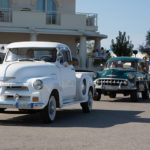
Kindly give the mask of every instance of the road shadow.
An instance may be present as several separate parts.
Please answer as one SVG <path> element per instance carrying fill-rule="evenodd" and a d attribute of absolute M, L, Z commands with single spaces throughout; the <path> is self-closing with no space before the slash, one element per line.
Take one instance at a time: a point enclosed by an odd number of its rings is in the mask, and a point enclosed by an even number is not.
<path fill-rule="evenodd" d="M 65 109 L 63 110 L 58 110 L 57 113 L 57 117 L 54 123 L 50 124 L 44 124 L 42 119 L 39 113 L 33 114 L 18 114 L 21 116 L 16 116 L 12 118 L 6 119 L 4 120 L 0 119 L 0 126 L 13 126 L 40 127 L 79 127 L 98 128 L 106 128 L 118 125 L 129 123 L 150 123 L 150 118 L 141 118 L 137 116 L 141 113 L 143 113 L 143 111 L 134 111 L 114 110 L 102 110 L 96 109 L 92 111 L 93 112 L 87 114 L 83 113 L 82 112 L 80 109 L 68 110 L 70 109 L 66 110 Z"/>
<path fill-rule="evenodd" d="M 150 99 L 146 100 L 148 99 L 145 99 L 139 98 L 137 102 L 135 102 L 131 99 L 128 97 L 123 97 L 125 98 L 119 97 L 115 97 L 117 98 L 111 98 L 113 99 L 110 98 L 106 99 L 108 98 L 102 99 L 101 100 L 101 101 L 106 102 L 116 102 L 120 103 L 118 102 L 131 103 L 150 103 Z"/>
<path fill-rule="evenodd" d="M 137 102 L 132 101 L 132 99 L 128 98 L 123 98 L 115 100 L 111 101 L 113 102 L 120 102 L 133 103 L 150 103 L 150 98 L 149 100 L 141 99 L 140 97 L 140 100 L 139 98 Z"/>

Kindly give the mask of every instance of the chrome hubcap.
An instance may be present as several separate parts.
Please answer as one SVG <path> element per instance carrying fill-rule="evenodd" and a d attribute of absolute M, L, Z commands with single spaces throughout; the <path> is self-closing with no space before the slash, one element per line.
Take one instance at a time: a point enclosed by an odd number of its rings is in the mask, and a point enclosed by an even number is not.
<path fill-rule="evenodd" d="M 53 95 L 50 99 L 49 104 L 49 110 L 48 110 L 49 112 L 49 116 L 51 120 L 54 120 L 56 115 L 56 101 L 54 96 Z"/>

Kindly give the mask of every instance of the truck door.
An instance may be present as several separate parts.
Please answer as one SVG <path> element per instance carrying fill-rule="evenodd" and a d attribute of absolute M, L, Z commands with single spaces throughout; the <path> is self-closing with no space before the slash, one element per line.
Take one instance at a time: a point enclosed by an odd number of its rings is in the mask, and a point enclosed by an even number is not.
<path fill-rule="evenodd" d="M 61 80 L 62 90 L 62 95 L 64 100 L 67 100 L 75 98 L 76 94 L 76 80 L 75 71 L 74 67 L 70 64 L 71 60 L 71 58 L 70 51 L 68 50 L 62 50 L 61 52 L 63 56 L 63 59 L 60 66 L 62 67 L 60 67 L 61 73 L 61 78 L 60 76 Z"/>

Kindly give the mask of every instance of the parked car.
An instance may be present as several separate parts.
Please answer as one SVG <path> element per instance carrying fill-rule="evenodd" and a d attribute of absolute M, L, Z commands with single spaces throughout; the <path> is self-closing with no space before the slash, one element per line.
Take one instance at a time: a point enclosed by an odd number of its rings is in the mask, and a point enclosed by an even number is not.
<path fill-rule="evenodd" d="M 28 110 L 40 110 L 43 117 L 46 122 L 52 122 L 55 120 L 56 112 L 56 108 L 62 108 L 62 107 L 74 104 L 80 104 L 82 108 L 83 112 L 90 112 L 92 109 L 92 103 L 94 88 L 94 84 L 92 78 L 80 72 L 75 72 L 75 70 L 71 63 L 72 59 L 71 52 L 68 46 L 64 44 L 57 43 L 51 42 L 18 42 L 7 45 L 8 51 L 5 58 L 0 70 L 0 85 L 1 83 L 0 92 L 0 110 L 2 111 L 7 108 L 17 108 L 21 111 Z"/>
<path fill-rule="evenodd" d="M 130 95 L 132 101 L 137 101 L 139 97 L 139 93 L 141 92 L 143 100 L 144 99 L 149 99 L 150 81 L 150 75 L 148 74 L 149 70 L 148 63 L 144 61 L 145 60 L 139 58 L 125 57 L 114 57 L 116 58 L 111 58 L 108 60 L 104 69 L 102 72 L 97 72 L 97 76 L 94 80 L 96 90 L 94 98 L 94 100 L 100 100 L 101 98 L 101 94 L 108 95 L 111 97 L 109 98 L 115 98 L 117 93 L 121 93 L 125 95 Z"/>

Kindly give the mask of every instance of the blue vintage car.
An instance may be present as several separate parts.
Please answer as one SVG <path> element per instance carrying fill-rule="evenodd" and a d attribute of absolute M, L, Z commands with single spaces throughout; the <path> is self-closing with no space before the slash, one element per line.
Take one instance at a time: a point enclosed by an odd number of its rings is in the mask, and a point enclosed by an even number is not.
<path fill-rule="evenodd" d="M 100 100 L 101 98 L 101 94 L 108 95 L 111 97 L 109 98 L 115 98 L 117 93 L 121 93 L 125 95 L 130 95 L 132 101 L 137 101 L 139 97 L 139 93 L 141 92 L 142 98 L 145 99 L 149 99 L 150 81 L 150 75 L 148 74 L 149 70 L 148 63 L 143 60 L 144 59 L 129 57 L 114 57 L 116 58 L 111 58 L 107 61 L 103 71 L 101 72 L 97 72 L 96 78 L 94 80 L 96 90 L 94 98 L 94 100 Z"/>

